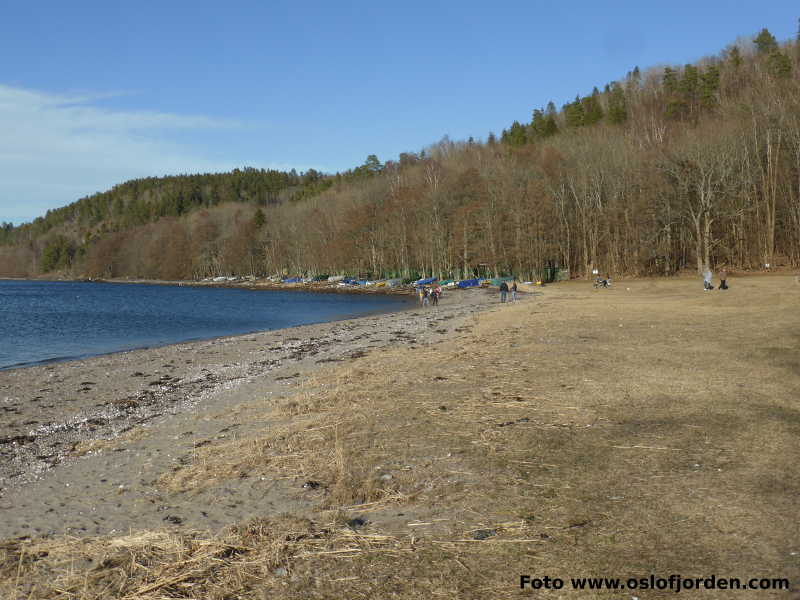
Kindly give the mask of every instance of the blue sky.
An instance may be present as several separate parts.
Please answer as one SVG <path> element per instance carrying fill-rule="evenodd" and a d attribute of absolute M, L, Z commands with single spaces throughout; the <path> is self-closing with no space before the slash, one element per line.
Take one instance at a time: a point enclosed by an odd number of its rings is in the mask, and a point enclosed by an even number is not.
<path fill-rule="evenodd" d="M 239 166 L 305 170 L 311 167 L 333 173 L 362 163 L 370 153 L 384 160 L 419 149 L 448 135 L 453 139 L 482 138 L 516 120 L 529 121 L 532 109 L 553 100 L 559 105 L 621 76 L 635 66 L 681 64 L 715 53 L 735 39 L 767 27 L 781 40 L 795 37 L 800 9 L 796 1 L 740 2 L 675 0 L 661 3 L 637 1 L 486 1 L 324 2 L 165 0 L 115 1 L 3 0 L 0 42 L 0 221 L 21 222 L 132 177 L 230 169 Z"/>

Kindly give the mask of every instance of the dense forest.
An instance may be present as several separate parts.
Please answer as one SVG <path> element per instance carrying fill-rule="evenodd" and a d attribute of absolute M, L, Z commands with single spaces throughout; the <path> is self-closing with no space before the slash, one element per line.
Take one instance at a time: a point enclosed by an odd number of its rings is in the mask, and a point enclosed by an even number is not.
<path fill-rule="evenodd" d="M 452 141 L 446 138 L 418 153 L 407 153 L 383 165 L 374 154 L 361 166 L 337 175 L 245 169 L 223 174 L 192 175 L 134 180 L 78 201 L 19 227 L 0 226 L 0 276 L 32 277 L 42 275 L 182 279 L 234 275 L 341 273 L 374 277 L 431 275 L 458 278 L 477 273 L 535 278 L 545 266 L 559 265 L 577 276 L 589 276 L 594 268 L 616 275 L 661 275 L 724 265 L 729 269 L 753 269 L 768 265 L 800 265 L 800 39 L 780 44 L 768 30 L 693 64 L 632 70 L 624 77 L 558 108 L 552 103 L 533 110 L 529 122 L 514 121 L 505 131 L 482 140 Z"/>

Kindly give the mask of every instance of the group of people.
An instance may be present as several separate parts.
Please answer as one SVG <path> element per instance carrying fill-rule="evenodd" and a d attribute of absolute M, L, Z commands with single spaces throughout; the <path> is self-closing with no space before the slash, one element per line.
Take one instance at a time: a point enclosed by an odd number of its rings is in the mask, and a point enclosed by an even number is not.
<path fill-rule="evenodd" d="M 511 294 L 511 302 L 515 302 L 517 299 L 517 290 L 518 290 L 516 281 L 515 279 L 509 289 L 508 283 L 505 281 L 501 282 L 500 287 L 500 299 L 501 303 L 507 302 L 508 298 L 509 290 Z"/>
<path fill-rule="evenodd" d="M 709 291 L 714 289 L 713 280 L 713 275 L 710 269 L 706 269 L 704 273 L 704 291 Z M 727 270 L 723 269 L 719 272 L 719 276 L 720 282 L 718 288 L 720 290 L 726 290 L 730 288 L 727 284 L 728 275 Z"/>
<path fill-rule="evenodd" d="M 419 285 L 417 289 L 420 306 L 426 307 L 432 305 L 437 306 L 442 294 L 442 288 L 438 283 L 430 286 Z M 500 287 L 500 299 L 501 303 L 509 302 L 509 292 L 511 296 L 510 301 L 516 302 L 518 289 L 516 280 L 514 280 L 510 287 L 506 281 L 501 282 Z"/>
<path fill-rule="evenodd" d="M 597 276 L 593 286 L 596 288 L 607 288 L 611 286 L 612 282 L 611 276 L 608 274 L 604 278 Z"/>
<path fill-rule="evenodd" d="M 428 306 L 430 305 L 437 306 L 442 293 L 442 289 L 440 285 L 437 284 L 431 287 L 423 286 L 418 287 L 419 302 L 421 306 Z"/>

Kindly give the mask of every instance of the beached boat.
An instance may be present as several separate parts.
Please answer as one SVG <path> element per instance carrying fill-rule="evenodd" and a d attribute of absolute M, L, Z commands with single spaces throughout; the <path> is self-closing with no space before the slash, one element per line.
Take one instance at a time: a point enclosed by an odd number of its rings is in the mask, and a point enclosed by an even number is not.
<path fill-rule="evenodd" d="M 457 284 L 458 288 L 463 288 L 476 287 L 480 285 L 480 280 L 476 278 L 472 279 L 460 280 Z"/>
<path fill-rule="evenodd" d="M 438 278 L 436 277 L 429 277 L 431 278 L 426 278 L 417 280 L 414 285 L 428 285 L 438 280 Z"/>

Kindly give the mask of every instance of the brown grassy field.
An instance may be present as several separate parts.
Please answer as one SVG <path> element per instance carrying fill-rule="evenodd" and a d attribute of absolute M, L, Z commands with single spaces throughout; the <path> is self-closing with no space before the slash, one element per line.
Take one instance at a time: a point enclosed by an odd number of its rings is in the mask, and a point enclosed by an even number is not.
<path fill-rule="evenodd" d="M 791 579 L 792 591 L 683 591 L 680 598 L 800 598 L 800 468 L 800 286 L 788 275 L 732 278 L 730 291 L 703 292 L 698 279 L 616 282 L 611 290 L 593 290 L 589 284 L 573 282 L 544 288 L 544 293 L 475 316 L 474 324 L 446 343 L 414 348 L 396 347 L 318 372 L 297 393 L 274 408 L 274 426 L 255 435 L 199 447 L 192 463 L 161 478 L 161 486 L 192 492 L 238 477 L 286 478 L 299 483 L 318 505 L 316 514 L 270 516 L 236 525 L 218 536 L 148 532 L 119 537 L 10 540 L 0 545 L 0 598 L 656 598 L 674 595 L 675 591 L 574 591 L 568 580 L 573 577 L 709 577 L 783 577 Z M 565 589 L 536 592 L 519 589 L 520 576 L 564 578 Z"/>

